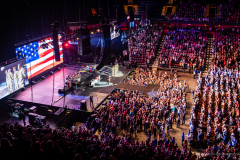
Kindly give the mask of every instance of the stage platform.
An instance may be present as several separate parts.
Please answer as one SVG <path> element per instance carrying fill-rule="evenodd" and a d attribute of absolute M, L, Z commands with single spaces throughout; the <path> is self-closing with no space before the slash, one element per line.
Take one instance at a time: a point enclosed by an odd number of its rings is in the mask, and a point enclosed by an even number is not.
<path fill-rule="evenodd" d="M 93 109 L 90 105 L 90 100 L 89 98 L 92 94 L 93 98 L 94 108 L 104 99 L 108 96 L 107 95 L 116 87 L 114 85 L 118 84 L 127 76 L 131 69 L 128 69 L 124 66 L 119 66 L 119 74 L 117 74 L 109 84 L 107 84 L 108 76 L 104 75 L 101 75 L 101 81 L 99 82 L 93 87 L 88 86 L 89 82 L 94 78 L 100 75 L 98 73 L 94 73 L 88 78 L 86 80 L 82 85 L 78 85 L 77 89 L 74 89 L 68 92 L 66 96 L 58 93 L 58 89 L 62 88 L 64 85 L 64 78 L 77 72 L 82 66 L 88 64 L 72 64 L 64 68 L 64 73 L 62 69 L 57 71 L 51 75 L 33 85 L 32 86 L 32 92 L 30 86 L 23 90 L 8 98 L 15 100 L 23 102 L 30 102 L 38 104 L 43 105 L 58 107 L 62 107 L 66 106 L 70 109 L 80 110 L 81 100 L 86 100 L 87 109 L 90 113 Z"/>

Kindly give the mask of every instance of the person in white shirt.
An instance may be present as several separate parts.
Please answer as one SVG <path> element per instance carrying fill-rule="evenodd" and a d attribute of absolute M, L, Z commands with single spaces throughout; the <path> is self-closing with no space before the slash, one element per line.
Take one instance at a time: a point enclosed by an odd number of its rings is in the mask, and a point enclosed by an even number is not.
<path fill-rule="evenodd" d="M 15 91 L 19 89 L 18 82 L 18 70 L 17 72 L 16 67 L 13 67 L 13 73 L 14 85 L 14 89 Z"/>
<path fill-rule="evenodd" d="M 75 122 L 71 128 L 72 131 L 75 132 L 76 132 L 76 129 Z"/>
<path fill-rule="evenodd" d="M 6 77 L 6 84 L 8 88 L 9 92 L 10 90 L 9 79 L 8 70 L 5 71 Z"/>
<path fill-rule="evenodd" d="M 188 140 L 190 144 L 190 146 L 192 146 L 193 140 L 193 134 L 191 132 L 188 136 Z"/>
<path fill-rule="evenodd" d="M 25 83 L 24 84 L 24 80 L 26 76 L 24 68 L 23 69 L 19 63 L 18 65 L 18 80 L 19 84 L 18 82 L 19 88 L 20 88 L 24 87 Z"/>
<path fill-rule="evenodd" d="M 165 129 L 162 125 L 161 127 L 162 135 L 163 140 L 165 140 Z"/>
<path fill-rule="evenodd" d="M 109 75 L 108 80 L 106 84 L 110 84 L 111 79 L 111 75 L 110 77 Z"/>
<path fill-rule="evenodd" d="M 8 69 L 8 77 L 9 89 L 10 93 L 12 93 L 14 88 L 13 87 L 13 72 L 12 74 L 11 69 Z"/>

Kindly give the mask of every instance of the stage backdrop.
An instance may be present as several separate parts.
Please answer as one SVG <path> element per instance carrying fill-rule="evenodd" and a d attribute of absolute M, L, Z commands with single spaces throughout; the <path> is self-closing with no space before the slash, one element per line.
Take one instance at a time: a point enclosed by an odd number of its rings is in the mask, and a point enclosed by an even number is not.
<path fill-rule="evenodd" d="M 21 57 L 26 59 L 26 63 L 28 79 L 30 79 L 49 69 L 63 62 L 63 58 L 62 43 L 60 40 L 61 39 L 61 35 L 59 35 L 58 38 L 59 47 L 60 57 L 60 61 L 56 62 L 55 61 L 54 52 L 53 41 L 52 37 L 46 38 L 39 41 L 30 43 L 26 45 L 20 46 L 16 48 L 16 52 L 17 58 Z"/>
<path fill-rule="evenodd" d="M 22 59 L 18 61 L 13 63 L 6 66 L 1 67 L 0 74 L 0 99 L 24 87 L 29 84 L 29 83 L 26 71 L 27 70 L 26 61 L 25 59 Z"/>

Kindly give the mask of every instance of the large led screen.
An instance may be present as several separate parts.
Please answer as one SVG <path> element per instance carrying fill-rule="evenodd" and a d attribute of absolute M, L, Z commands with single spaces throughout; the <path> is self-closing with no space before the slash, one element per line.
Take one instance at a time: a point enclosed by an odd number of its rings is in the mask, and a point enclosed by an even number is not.
<path fill-rule="evenodd" d="M 2 66 L 1 68 L 0 75 L 0 99 L 20 89 L 29 84 L 29 83 L 26 71 L 27 71 L 26 61 L 27 60 L 23 59 L 11 64 L 10 64 L 6 66 Z"/>
<path fill-rule="evenodd" d="M 63 59 L 62 42 L 60 41 L 61 37 L 59 34 L 58 39 L 59 48 L 60 56 L 60 61 L 55 62 L 54 52 L 53 41 L 52 37 L 46 38 L 42 40 L 18 47 L 16 50 L 17 57 L 22 57 L 26 59 L 27 74 L 29 79 L 30 79 L 57 65 L 63 62 Z"/>

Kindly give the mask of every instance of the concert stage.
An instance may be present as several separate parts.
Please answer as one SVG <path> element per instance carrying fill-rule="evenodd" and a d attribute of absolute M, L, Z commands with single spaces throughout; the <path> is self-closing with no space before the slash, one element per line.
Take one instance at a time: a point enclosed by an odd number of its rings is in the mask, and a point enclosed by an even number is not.
<path fill-rule="evenodd" d="M 114 84 L 119 84 L 127 75 L 131 70 L 123 66 L 119 66 L 119 74 L 114 77 L 108 85 L 107 83 L 108 75 L 101 75 L 101 80 L 93 87 L 88 86 L 89 82 L 100 75 L 99 73 L 90 73 L 91 75 L 85 80 L 82 85 L 82 82 L 78 85 L 77 90 L 73 89 L 69 90 L 69 91 L 64 98 L 64 94 L 59 94 L 57 90 L 64 86 L 64 82 L 63 75 L 66 81 L 66 76 L 76 73 L 80 69 L 82 65 L 87 65 L 85 64 L 72 64 L 64 68 L 64 76 L 63 73 L 63 69 L 57 71 L 51 75 L 33 85 L 32 86 L 32 93 L 31 90 L 31 86 L 27 87 L 24 91 L 21 91 L 10 97 L 11 99 L 23 102 L 28 102 L 35 104 L 51 106 L 58 107 L 62 107 L 66 106 L 70 109 L 80 110 L 80 105 L 82 100 L 86 100 L 87 111 L 91 112 L 94 109 L 90 107 L 90 100 L 89 98 L 92 94 L 93 98 L 94 108 L 96 107 L 98 103 L 101 103 L 114 88 Z M 54 95 L 53 92 L 53 84 L 54 86 Z"/>

